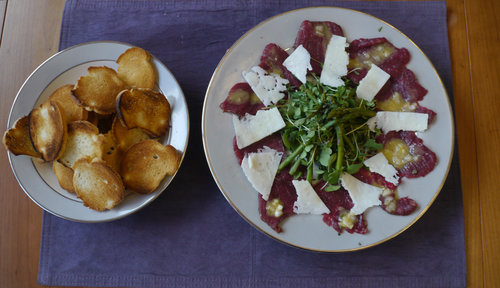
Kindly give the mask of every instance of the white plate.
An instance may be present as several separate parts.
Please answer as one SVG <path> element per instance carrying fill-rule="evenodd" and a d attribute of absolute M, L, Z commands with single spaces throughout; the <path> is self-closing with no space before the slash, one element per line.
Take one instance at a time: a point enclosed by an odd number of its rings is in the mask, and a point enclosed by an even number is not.
<path fill-rule="evenodd" d="M 81 222 L 101 222 L 114 220 L 128 215 L 140 209 L 150 203 L 162 193 L 172 180 L 175 175 L 164 179 L 159 188 L 151 194 L 145 195 L 140 195 L 133 193 L 127 196 L 124 201 L 111 210 L 103 212 L 98 212 L 85 207 L 77 197 L 61 188 L 53 172 L 51 163 L 43 163 L 39 160 L 33 160 L 26 156 L 16 156 L 9 152 L 9 160 L 13 171 L 21 187 L 31 199 L 48 212 L 65 219 Z M 17 119 L 27 114 L 46 100 L 57 88 L 67 84 L 74 84 L 82 76 L 88 74 L 87 69 L 91 66 L 107 66 L 117 70 L 116 58 L 133 45 L 117 42 L 89 42 L 66 49 L 54 55 L 39 66 L 27 79 L 17 94 L 10 112 L 8 123 L 10 129 Z M 157 87 L 167 98 L 172 108 L 171 121 L 171 127 L 168 135 L 161 139 L 163 144 L 169 144 L 175 147 L 182 155 L 183 160 L 186 151 L 189 132 L 189 119 L 186 101 L 181 88 L 172 74 L 162 62 L 152 56 L 157 75 Z"/>
<path fill-rule="evenodd" d="M 271 237 L 284 243 L 301 248 L 317 251 L 337 252 L 358 250 L 379 244 L 401 233 L 413 224 L 426 211 L 437 196 L 443 185 L 449 170 L 453 152 L 454 130 L 450 103 L 441 80 L 435 69 L 423 52 L 406 36 L 389 24 L 374 17 L 354 10 L 329 7 L 317 7 L 296 10 L 281 14 L 262 22 L 244 35 L 229 49 L 216 68 L 207 91 L 203 109 L 202 124 L 203 143 L 207 160 L 215 181 L 227 200 L 240 215 L 259 230 Z M 436 168 L 424 178 L 412 179 L 405 179 L 398 189 L 400 197 L 409 196 L 417 201 L 419 207 L 417 211 L 408 216 L 392 216 L 376 206 L 365 213 L 369 231 L 366 235 L 343 233 L 339 236 L 335 230 L 323 223 L 322 216 L 308 215 L 295 215 L 284 221 L 282 233 L 277 233 L 261 220 L 258 211 L 258 195 L 247 180 L 238 164 L 232 148 L 234 133 L 230 114 L 222 112 L 219 106 L 235 83 L 242 82 L 241 72 L 257 65 L 264 47 L 270 43 L 275 43 L 284 48 L 292 47 L 300 25 L 303 20 L 321 21 L 331 21 L 340 25 L 349 41 L 359 38 L 385 37 L 397 47 L 406 47 L 412 56 L 407 67 L 414 72 L 422 85 L 429 91 L 421 104 L 437 112 L 437 117 L 426 132 L 418 134 L 426 146 L 436 153 L 438 160 Z"/>

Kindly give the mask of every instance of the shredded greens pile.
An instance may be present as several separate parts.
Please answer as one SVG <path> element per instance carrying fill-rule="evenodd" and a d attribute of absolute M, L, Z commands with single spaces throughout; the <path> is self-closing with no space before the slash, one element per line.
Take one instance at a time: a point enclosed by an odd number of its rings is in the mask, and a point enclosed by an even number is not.
<path fill-rule="evenodd" d="M 374 140 L 379 132 L 371 132 L 365 122 L 376 114 L 374 101 L 369 102 L 356 97 L 356 86 L 347 79 L 345 85 L 335 88 L 320 83 L 318 77 L 313 77 L 312 81 L 305 82 L 297 91 L 289 89 L 287 99 L 283 99 L 276 105 L 279 109 L 286 124 L 282 131 L 283 143 L 290 153 L 280 165 L 278 171 L 290 166 L 289 173 L 295 177 L 301 177 L 305 173 L 306 178 L 310 183 L 315 179 L 322 179 L 330 184 L 324 190 L 334 191 L 340 188 L 339 177 L 343 171 L 354 175 L 362 166 L 365 159 L 375 154 L 383 146 Z"/>

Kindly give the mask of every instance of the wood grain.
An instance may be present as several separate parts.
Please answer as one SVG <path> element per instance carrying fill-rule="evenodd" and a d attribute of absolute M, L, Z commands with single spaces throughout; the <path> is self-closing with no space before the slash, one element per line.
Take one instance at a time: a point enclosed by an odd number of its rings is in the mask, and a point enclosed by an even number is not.
<path fill-rule="evenodd" d="M 59 38 L 61 18 L 64 1 L 60 0 L 54 1 L 7 1 L 7 12 L 4 23 L 4 31 L 0 48 L 0 94 L 0 127 L 6 127 L 9 111 L 17 91 L 32 71 L 47 58 L 57 51 Z M 37 287 L 37 280 L 42 213 L 41 209 L 28 198 L 20 188 L 10 169 L 7 153 L 1 152 L 0 157 L 1 174 L 0 179 L 0 225 L 1 229 L 0 246 L 0 287 Z"/>
<path fill-rule="evenodd" d="M 464 205 L 468 287 L 500 287 L 500 226 L 496 223 L 500 213 L 496 206 L 500 203 L 500 182 L 496 179 L 500 173 L 500 125 L 496 117 L 500 108 L 498 92 L 500 76 L 500 59 L 497 55 L 500 51 L 500 0 L 447 0 L 448 24 L 453 80 L 455 117 L 461 170 Z M 18 90 L 28 75 L 42 62 L 57 51 L 64 0 L 37 1 L 21 0 L 0 0 L 0 4 L 7 3 L 3 32 L 0 44 L 0 127 L 5 127 L 11 104 Z M 42 210 L 27 197 L 19 187 L 10 169 L 6 153 L 0 153 L 0 234 L 0 287 L 39 287 L 36 282 L 38 271 Z"/>
<path fill-rule="evenodd" d="M 500 59 L 497 55 L 500 51 L 500 32 L 498 28 L 500 24 L 500 1 L 481 1 L 465 0 L 469 44 L 473 107 L 475 119 L 475 127 L 477 162 L 482 233 L 484 282 L 484 287 L 498 287 L 500 282 L 500 226 L 498 222 L 500 211 L 498 207 L 500 200 L 500 184 L 498 180 L 500 169 L 500 125 L 498 120 L 500 105 L 498 91 L 500 75 Z"/>
<path fill-rule="evenodd" d="M 464 153 L 464 151 L 476 151 L 476 146 L 474 124 L 474 115 L 472 97 L 472 88 L 470 76 L 470 68 L 468 50 L 468 40 L 466 30 L 466 22 L 464 1 L 449 1 L 447 14 L 448 20 L 450 55 L 452 64 L 453 78 L 453 90 L 455 109 L 456 134 L 458 138 L 459 160 L 461 164 L 462 186 L 464 206 L 466 242 L 467 272 L 467 287 L 482 287 L 483 279 L 483 262 L 479 194 L 478 177 L 476 153 Z M 463 175 L 467 175 L 466 179 Z"/>

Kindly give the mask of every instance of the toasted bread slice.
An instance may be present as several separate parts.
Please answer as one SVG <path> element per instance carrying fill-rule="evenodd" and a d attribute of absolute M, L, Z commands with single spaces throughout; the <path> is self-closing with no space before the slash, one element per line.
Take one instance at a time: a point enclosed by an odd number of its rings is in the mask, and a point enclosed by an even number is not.
<path fill-rule="evenodd" d="M 61 187 L 71 193 L 75 193 L 74 187 L 73 184 L 73 173 L 74 175 L 73 169 L 67 167 L 56 160 L 57 161 L 53 161 L 53 171 L 56 176 Z"/>
<path fill-rule="evenodd" d="M 89 157 L 91 159 L 95 158 L 102 159 L 103 153 L 103 148 L 104 136 L 100 134 L 97 127 L 89 122 L 85 121 L 75 121 L 68 124 L 68 137 L 65 150 L 63 154 L 59 159 L 61 163 L 70 168 L 74 168 L 74 163 L 81 158 L 85 158 Z"/>
<path fill-rule="evenodd" d="M 103 155 L 102 157 L 108 166 L 118 173 L 120 173 L 120 166 L 123 154 L 123 153 L 119 148 L 118 150 L 118 145 L 110 131 L 109 133 L 105 134 L 104 133 L 103 151 Z"/>
<path fill-rule="evenodd" d="M 89 75 L 80 77 L 72 91 L 79 104 L 83 106 L 89 111 L 93 111 L 100 114 L 110 114 L 116 111 L 115 102 L 117 96 L 125 87 L 124 82 L 120 80 L 115 70 L 105 66 L 100 67 L 89 67 L 88 69 Z"/>
<path fill-rule="evenodd" d="M 43 160 L 48 161 L 52 161 L 58 159 L 64 150 L 67 136 L 67 128 L 64 114 L 55 101 L 47 101 L 40 106 L 32 110 L 28 116 L 29 120 L 29 135 L 34 148 L 41 154 Z"/>
<path fill-rule="evenodd" d="M 157 189 L 163 179 L 168 175 L 173 175 L 176 171 L 180 163 L 180 156 L 176 149 L 169 145 L 164 146 L 159 142 L 152 140 L 145 140 L 134 145 L 126 152 L 121 164 L 121 175 L 126 187 L 140 194 L 147 194 L 152 192 Z"/>
<path fill-rule="evenodd" d="M 156 74 L 153 66 L 151 62 L 151 57 L 149 53 L 143 49 L 138 47 L 134 47 L 127 50 L 122 54 L 119 57 L 116 61 L 118 64 L 118 68 L 117 72 L 119 77 L 126 83 L 128 87 L 145 88 L 153 89 L 156 78 Z"/>
<path fill-rule="evenodd" d="M 83 108 L 83 107 L 78 105 L 71 92 L 74 86 L 75 85 L 65 85 L 55 90 L 49 97 L 49 100 L 55 101 L 64 112 L 65 118 L 67 123 L 74 121 L 82 120 L 86 120 L 88 116 L 88 111 Z"/>
<path fill-rule="evenodd" d="M 124 196 L 124 185 L 118 173 L 106 165 L 104 161 L 97 159 L 91 160 L 87 158 L 83 158 L 75 162 L 74 169 L 73 183 L 77 196 L 83 201 L 84 205 L 94 210 L 101 211 L 111 209 L 123 200 Z"/>
<path fill-rule="evenodd" d="M 41 158 L 41 154 L 35 150 L 29 136 L 29 121 L 28 116 L 23 116 L 14 123 L 14 127 L 8 130 L 4 134 L 3 139 L 3 143 L 6 148 L 15 155 L 26 155 L 37 158 Z"/>
<path fill-rule="evenodd" d="M 117 109 L 118 115 L 123 125 L 129 129 L 136 128 L 142 128 L 154 137 L 159 137 L 165 134 L 168 129 L 171 113 L 170 104 L 164 95 L 149 89 L 132 89 L 122 91 L 117 98 Z"/>
<path fill-rule="evenodd" d="M 140 128 L 127 129 L 116 116 L 113 122 L 111 133 L 118 144 L 119 149 L 122 151 L 127 151 L 130 147 L 139 142 L 146 140 L 151 139 L 150 135 Z"/>

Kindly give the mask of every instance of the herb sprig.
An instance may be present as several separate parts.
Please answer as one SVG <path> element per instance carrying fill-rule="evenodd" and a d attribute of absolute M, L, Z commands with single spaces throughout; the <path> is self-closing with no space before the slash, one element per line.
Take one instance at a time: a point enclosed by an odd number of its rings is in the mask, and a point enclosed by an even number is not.
<path fill-rule="evenodd" d="M 357 98 L 355 94 L 356 88 L 354 84 L 346 79 L 345 85 L 336 88 L 321 84 L 318 78 L 314 76 L 312 80 L 305 83 L 296 91 L 289 89 L 288 98 L 280 101 L 277 105 L 287 126 L 282 130 L 283 142 L 288 151 L 291 151 L 279 167 L 279 172 L 290 165 L 290 174 L 298 178 L 304 175 L 308 181 L 312 182 L 313 178 L 326 180 L 330 185 L 325 190 L 332 191 L 339 189 L 339 177 L 343 171 L 354 175 L 363 165 L 363 161 L 374 154 L 383 146 L 374 140 L 378 133 L 370 131 L 366 124 L 367 120 L 375 115 L 375 103 Z"/>

